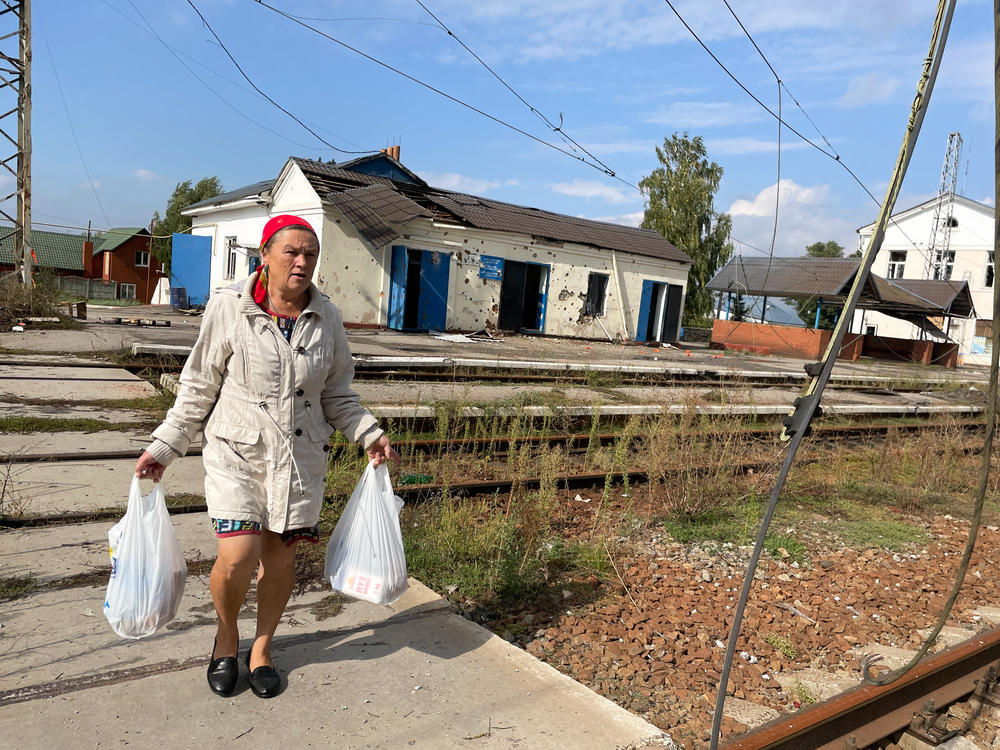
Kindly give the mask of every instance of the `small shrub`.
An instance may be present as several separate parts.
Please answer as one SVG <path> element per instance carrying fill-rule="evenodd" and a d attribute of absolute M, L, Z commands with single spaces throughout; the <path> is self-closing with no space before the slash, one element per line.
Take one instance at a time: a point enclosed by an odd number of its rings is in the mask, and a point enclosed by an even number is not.
<path fill-rule="evenodd" d="M 766 633 L 764 637 L 765 642 L 777 651 L 789 659 L 793 660 L 798 657 L 798 650 L 788 638 L 775 633 Z"/>
<path fill-rule="evenodd" d="M 0 577 L 0 602 L 13 600 L 27 595 L 37 588 L 37 582 L 34 575 L 30 574 L 25 575 Z"/>

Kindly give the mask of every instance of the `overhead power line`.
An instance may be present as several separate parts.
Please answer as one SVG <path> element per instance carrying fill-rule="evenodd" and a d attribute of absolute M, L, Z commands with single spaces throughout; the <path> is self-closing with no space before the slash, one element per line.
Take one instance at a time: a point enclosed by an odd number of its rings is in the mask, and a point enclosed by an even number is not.
<path fill-rule="evenodd" d="M 841 166 L 876 205 L 881 206 L 881 202 L 869 189 L 851 168 L 842 160 L 840 156 L 821 132 L 816 128 L 826 143 L 830 145 L 831 151 L 826 150 L 805 136 L 764 103 L 738 79 L 712 51 L 698 35 L 679 12 L 670 0 L 663 0 L 691 35 L 705 51 L 734 82 L 763 109 L 782 125 L 806 143 Z M 916 242 L 908 236 L 895 220 L 890 217 L 889 221 L 913 247 L 917 252 L 926 257 L 926 252 L 918 246 Z M 752 42 L 762 56 L 763 54 L 751 37 Z M 773 71 L 773 67 L 765 57 L 765 61 Z M 776 78 L 780 81 L 780 77 L 775 74 Z M 743 26 L 737 16 L 737 21 Z M 812 124 L 812 119 L 807 117 Z"/>
<path fill-rule="evenodd" d="M 335 146 L 321 136 L 311 127 L 294 114 L 281 105 L 265 92 L 257 86 L 255 82 L 251 79 L 228 49 L 222 40 L 192 0 L 186 0 L 195 12 L 240 73 L 254 89 L 259 94 L 309 132 L 318 140 L 337 152 L 347 154 L 365 154 L 378 153 L 374 150 L 360 151 L 351 151 Z"/>
<path fill-rule="evenodd" d="M 46 48 L 52 68 L 58 91 L 64 108 L 71 133 L 89 185 L 94 195 L 97 204 L 106 223 L 110 228 L 111 224 L 97 191 L 96 185 L 91 175 L 73 123 L 71 112 L 67 103 L 53 55 L 46 35 L 42 34 L 42 38 Z"/>
<path fill-rule="evenodd" d="M 127 21 L 145 33 L 152 36 L 199 82 L 211 93 L 230 109 L 245 120 L 293 145 L 306 149 L 313 149 L 317 147 L 299 142 L 251 117 L 237 107 L 206 81 L 180 57 L 183 56 L 229 83 L 251 94 L 255 93 L 252 89 L 234 81 L 208 66 L 167 43 L 132 0 L 126 0 L 145 25 L 145 27 L 113 5 L 107 0 L 101 0 L 104 4 Z"/>
<path fill-rule="evenodd" d="M 547 126 L 551 130 L 558 135 L 574 150 L 578 149 L 587 155 L 603 168 L 608 173 L 614 177 L 615 172 L 608 167 L 603 161 L 567 134 L 564 130 L 561 115 L 559 125 L 555 125 L 547 116 L 528 102 L 489 65 L 461 39 L 434 13 L 420 0 L 415 0 L 437 23 L 440 27 L 481 64 L 484 68 Z"/>
<path fill-rule="evenodd" d="M 496 116 L 489 113 L 395 67 L 301 20 L 295 16 L 262 0 L 252 0 L 271 11 L 384 68 L 494 122 L 532 140 L 589 166 L 641 192 L 638 186 L 619 176 L 613 171 L 604 166 L 543 139 Z"/>

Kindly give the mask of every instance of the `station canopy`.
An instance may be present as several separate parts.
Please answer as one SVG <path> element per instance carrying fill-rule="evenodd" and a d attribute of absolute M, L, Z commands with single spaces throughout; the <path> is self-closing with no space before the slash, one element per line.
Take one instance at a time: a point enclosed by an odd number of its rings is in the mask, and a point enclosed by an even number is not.
<path fill-rule="evenodd" d="M 732 258 L 707 285 L 707 290 L 740 295 L 813 300 L 839 307 L 843 306 L 860 266 L 860 258 L 747 258 L 737 256 Z M 966 281 L 902 279 L 888 280 L 870 273 L 858 303 L 858 308 L 877 311 L 925 327 L 932 327 L 927 318 L 960 317 L 974 317 L 975 312 L 970 290 Z"/>

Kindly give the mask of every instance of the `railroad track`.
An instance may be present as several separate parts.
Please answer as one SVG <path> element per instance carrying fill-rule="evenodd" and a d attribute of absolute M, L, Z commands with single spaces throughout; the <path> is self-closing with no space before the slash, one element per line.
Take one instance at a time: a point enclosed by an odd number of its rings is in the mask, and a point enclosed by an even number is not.
<path fill-rule="evenodd" d="M 565 447 L 569 455 L 580 455 L 596 447 L 607 447 L 613 445 L 622 438 L 622 433 L 579 433 L 567 435 L 533 435 L 514 438 L 505 437 L 415 440 L 394 441 L 394 446 L 400 453 L 431 455 L 447 453 L 465 453 L 489 450 L 496 457 L 508 456 L 511 446 Z M 919 423 L 867 423 L 852 425 L 817 426 L 813 428 L 813 439 L 833 442 L 870 437 L 881 437 L 891 432 L 910 434 L 942 427 L 965 431 L 981 429 L 983 425 L 981 421 L 969 420 L 960 422 L 944 423 L 931 421 Z M 136 458 L 138 450 L 111 450 L 105 451 L 44 453 L 16 453 L 0 454 L 0 462 L 18 464 L 46 461 L 73 461 Z M 718 432 L 708 431 L 704 437 L 746 438 L 751 443 L 776 441 L 777 427 L 754 427 L 736 431 Z M 345 452 L 359 450 L 353 444 L 333 443 L 330 452 L 335 456 Z M 201 455 L 200 447 L 192 447 L 186 455 Z M 643 436 L 633 436 L 632 441 L 640 441 Z"/>
<path fill-rule="evenodd" d="M 928 657 L 896 682 L 885 686 L 863 685 L 773 721 L 721 745 L 723 750 L 841 750 L 867 747 L 909 727 L 910 733 L 932 747 L 957 733 L 939 730 L 936 710 L 974 694 L 977 702 L 988 707 L 1000 705 L 997 674 L 1000 669 L 1000 629 L 976 636 L 947 650 Z"/>
<path fill-rule="evenodd" d="M 801 386 L 806 375 L 793 372 L 752 372 L 688 368 L 672 370 L 655 367 L 627 366 L 561 366 L 554 364 L 545 370 L 504 365 L 452 365 L 445 363 L 406 367 L 392 366 L 360 360 L 355 363 L 355 378 L 361 380 L 420 382 L 484 382 L 504 384 L 559 384 L 598 387 L 651 386 L 692 386 L 713 387 L 749 385 L 766 386 Z M 882 376 L 840 376 L 831 379 L 831 387 L 863 393 L 882 394 L 922 392 L 954 388 L 958 380 L 906 380 Z M 95 361 L 89 362 L 74 361 L 63 365 L 16 359 L 3 362 L 4 366 L 17 367 L 119 368 L 136 374 L 180 373 L 184 359 L 175 355 L 166 354 L 155 357 L 120 363 Z"/>

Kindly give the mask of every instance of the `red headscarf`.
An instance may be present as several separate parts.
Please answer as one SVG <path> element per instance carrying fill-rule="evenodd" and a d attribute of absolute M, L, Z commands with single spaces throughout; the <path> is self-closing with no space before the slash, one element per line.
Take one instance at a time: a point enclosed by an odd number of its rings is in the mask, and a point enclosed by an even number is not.
<path fill-rule="evenodd" d="M 308 222 L 300 217 L 292 215 L 279 215 L 272 218 L 264 225 L 260 246 L 261 251 L 264 246 L 279 230 L 290 227 L 299 228 L 310 232 L 315 236 L 316 232 Z M 252 294 L 254 301 L 263 308 L 267 295 L 268 270 L 265 263 L 258 273 Z"/>
<path fill-rule="evenodd" d="M 279 215 L 272 218 L 266 223 L 264 227 L 260 244 L 260 249 L 268 242 L 275 233 L 282 229 L 289 227 L 299 227 L 310 232 L 314 235 L 317 235 L 312 226 L 305 220 L 297 216 L 291 215 Z"/>

